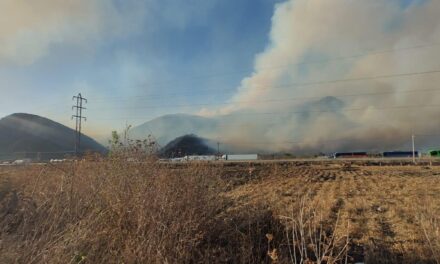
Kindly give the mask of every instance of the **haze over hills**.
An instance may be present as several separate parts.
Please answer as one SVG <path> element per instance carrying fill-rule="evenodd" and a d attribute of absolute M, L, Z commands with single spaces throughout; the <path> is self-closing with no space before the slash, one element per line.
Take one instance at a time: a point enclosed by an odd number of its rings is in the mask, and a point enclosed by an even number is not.
<path fill-rule="evenodd" d="M 130 133 L 130 138 L 141 139 L 146 138 L 149 134 L 153 134 L 162 146 L 175 139 L 184 135 L 193 134 L 205 139 L 207 146 L 217 150 L 217 142 L 220 142 L 220 151 L 232 153 L 256 153 L 293 152 L 297 154 L 313 154 L 318 152 L 359 151 L 405 150 L 410 148 L 408 137 L 404 137 L 404 132 L 389 124 L 383 124 L 381 128 L 375 128 L 373 132 L 362 128 L 363 124 L 362 120 L 354 120 L 347 115 L 350 109 L 344 100 L 331 96 L 326 96 L 322 98 L 308 102 L 298 106 L 289 111 L 280 112 L 244 111 L 236 111 L 226 115 L 218 115 L 210 117 L 204 117 L 195 115 L 181 114 L 167 115 L 154 119 L 132 129 Z M 434 144 L 421 137 L 418 140 L 418 147 L 422 149 Z M 383 141 L 378 141 L 375 133 L 383 133 Z"/>
<path fill-rule="evenodd" d="M 184 114 L 172 114 L 159 117 L 133 128 L 130 133 L 130 137 L 137 139 L 145 139 L 148 135 L 153 134 L 161 145 L 164 145 L 177 138 L 186 135 L 194 134 L 205 137 L 208 136 L 214 136 L 219 124 L 219 120 L 216 118 L 211 118 L 194 115 Z"/>
<path fill-rule="evenodd" d="M 292 145 L 284 141 L 279 143 L 279 138 L 289 138 L 293 141 L 295 136 L 299 137 L 307 133 L 310 124 L 314 124 L 317 119 L 324 112 L 329 112 L 328 116 L 338 116 L 340 119 L 340 112 L 344 107 L 344 102 L 334 97 L 328 96 L 321 99 L 307 103 L 297 108 L 291 112 L 288 111 L 275 116 L 262 116 L 258 112 L 246 111 L 237 111 L 227 115 L 221 115 L 210 117 L 204 117 L 195 115 L 181 114 L 166 115 L 159 117 L 133 128 L 130 133 L 130 137 L 136 139 L 141 139 L 146 138 L 149 134 L 153 134 L 162 146 L 173 140 L 184 135 L 193 134 L 205 138 L 208 146 L 216 149 L 216 142 L 220 142 L 222 151 L 235 152 L 268 152 L 284 150 L 292 150 Z M 272 125 L 275 121 L 278 125 L 276 128 Z M 262 144 L 266 142 L 275 142 L 272 144 Z"/>
<path fill-rule="evenodd" d="M 23 113 L 16 113 L 0 119 L 0 152 L 3 158 L 8 158 L 21 157 L 18 153 L 25 156 L 24 152 L 28 153 L 27 157 L 33 158 L 37 156 L 36 152 L 41 152 L 40 158 L 54 158 L 63 157 L 68 152 L 74 150 L 74 130 L 61 124 L 40 116 Z M 82 135 L 81 142 L 81 147 L 80 151 L 89 151 L 106 152 L 106 148 L 98 143 L 94 140 L 86 135 Z"/>

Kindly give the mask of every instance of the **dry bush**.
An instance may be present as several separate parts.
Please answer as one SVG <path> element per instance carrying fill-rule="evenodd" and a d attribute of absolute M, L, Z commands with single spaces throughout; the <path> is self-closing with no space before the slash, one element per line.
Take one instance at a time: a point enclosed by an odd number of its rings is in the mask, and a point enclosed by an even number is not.
<path fill-rule="evenodd" d="M 394 177 L 376 176 L 358 171 L 338 171 L 338 177 L 329 177 L 331 171 L 317 169 L 309 166 L 286 168 L 268 165 L 264 167 L 244 164 L 199 163 L 167 164 L 139 158 L 127 160 L 125 155 L 108 157 L 91 156 L 83 161 L 42 166 L 0 167 L 0 263 L 309 263 L 353 263 L 357 261 L 368 263 L 439 263 L 439 217 L 437 176 L 430 178 L 411 175 L 402 170 L 388 170 Z"/>
<path fill-rule="evenodd" d="M 314 204 L 308 193 L 299 199 L 299 204 L 294 206 L 289 217 L 282 217 L 287 220 L 285 232 L 285 236 L 289 252 L 289 259 L 291 263 L 314 263 L 318 264 L 325 263 L 348 263 L 349 236 L 348 233 L 344 234 L 337 234 L 336 230 L 339 224 L 339 212 L 335 212 L 336 216 L 335 220 L 330 222 L 327 220 L 325 221 L 319 207 Z"/>
<path fill-rule="evenodd" d="M 218 211 L 222 209 L 222 204 L 219 200 L 220 187 L 214 173 L 206 173 L 205 167 L 192 167 L 190 171 L 180 171 L 175 174 L 152 163 L 133 164 L 114 160 L 110 162 L 80 162 L 53 169 L 46 169 L 46 173 L 32 184 L 25 186 L 24 183 L 32 179 L 26 175 L 13 179 L 25 187 L 18 192 L 12 189 L 2 201 L 3 223 L 2 237 L 8 234 L 13 235 L 17 247 L 15 251 L 19 253 L 19 262 L 24 263 L 47 262 L 56 263 L 75 262 L 100 263 L 122 262 L 126 263 L 143 262 L 157 262 L 163 263 L 188 262 L 197 257 L 200 244 L 213 222 Z M 33 201 L 28 204 L 23 203 L 28 200 Z"/>
<path fill-rule="evenodd" d="M 434 213 L 433 209 L 428 206 L 424 206 L 426 207 L 419 209 L 418 219 L 421 231 L 425 240 L 425 250 L 431 254 L 432 258 L 437 264 L 440 263 L 440 217 L 438 214 Z M 433 203 L 428 203 L 425 205 L 430 205 Z"/>
<path fill-rule="evenodd" d="M 423 219 L 421 220 L 421 224 L 425 238 L 426 238 L 427 244 L 432 254 L 432 257 L 435 259 L 436 263 L 440 263 L 440 219 L 438 216 L 434 216 L 427 219 Z"/>
<path fill-rule="evenodd" d="M 224 214 L 228 202 L 223 196 L 224 184 L 220 179 L 220 170 L 201 164 L 175 169 L 153 162 L 134 163 L 115 158 L 110 160 L 96 158 L 92 160 L 58 165 L 47 165 L 41 168 L 18 169 L 1 185 L 0 198 L 0 222 L 2 226 L 0 233 L 0 254 L 7 257 L 6 262 L 31 263 L 229 263 L 259 263 L 266 259 L 267 245 L 264 240 L 264 235 L 273 229 L 273 215 L 265 208 L 258 208 Z"/>

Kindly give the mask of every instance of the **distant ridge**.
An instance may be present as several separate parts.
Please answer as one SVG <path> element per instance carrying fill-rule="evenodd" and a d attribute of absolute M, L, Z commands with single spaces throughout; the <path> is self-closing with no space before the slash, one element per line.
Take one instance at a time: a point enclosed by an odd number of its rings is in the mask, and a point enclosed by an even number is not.
<path fill-rule="evenodd" d="M 195 135 L 191 134 L 192 135 L 185 135 L 177 138 L 168 143 L 161 151 L 161 156 L 168 158 L 181 157 L 188 155 L 210 155 L 215 154 L 215 150 L 208 146 L 205 139 L 199 137 Z"/>
<path fill-rule="evenodd" d="M 219 120 L 218 119 L 186 114 L 170 114 L 159 117 L 133 128 L 130 132 L 130 137 L 137 139 L 145 139 L 149 134 L 153 134 L 157 139 L 161 145 L 164 145 L 178 137 L 185 135 L 190 135 L 192 134 L 204 137 L 208 137 L 217 132 Z"/>
<path fill-rule="evenodd" d="M 292 139 L 280 139 L 278 131 L 273 124 L 273 120 L 266 118 L 262 118 L 257 111 L 248 110 L 232 112 L 226 115 L 211 116 L 207 117 L 187 114 L 170 114 L 161 116 L 134 127 L 130 131 L 130 137 L 134 139 L 145 139 L 150 133 L 154 136 L 162 146 L 175 139 L 184 135 L 196 135 L 204 139 L 207 145 L 216 148 L 219 141 L 222 152 L 235 153 L 270 153 L 278 151 L 280 149 L 270 148 L 271 144 L 246 144 L 246 142 L 275 141 L 292 141 Z M 297 124 L 302 124 L 295 127 L 295 132 L 296 136 L 306 138 L 311 129 L 309 125 L 314 123 L 319 116 L 324 112 L 330 112 L 334 115 L 339 115 L 341 120 L 345 120 L 341 112 L 345 106 L 345 102 L 335 97 L 328 96 L 306 103 L 287 111 L 277 116 L 273 116 L 277 123 L 286 129 L 290 129 L 289 124 L 293 122 Z"/>
<path fill-rule="evenodd" d="M 38 156 L 43 159 L 56 158 L 60 158 L 65 156 L 67 151 L 74 151 L 74 130 L 52 120 L 36 115 L 24 113 L 16 113 L 0 119 L 0 158 L 37 158 L 37 152 L 42 153 Z M 91 138 L 82 134 L 80 152 L 87 151 L 93 151 L 103 153 L 107 151 L 105 147 L 101 145 Z"/>

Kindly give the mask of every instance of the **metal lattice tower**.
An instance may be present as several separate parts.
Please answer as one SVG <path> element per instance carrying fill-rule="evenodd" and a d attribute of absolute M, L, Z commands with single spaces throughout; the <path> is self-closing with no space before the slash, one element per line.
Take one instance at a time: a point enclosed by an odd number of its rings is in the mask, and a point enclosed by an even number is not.
<path fill-rule="evenodd" d="M 74 110 L 77 112 L 70 118 L 75 118 L 76 123 L 75 130 L 75 154 L 77 155 L 80 150 L 81 138 L 81 130 L 82 120 L 86 121 L 86 117 L 82 117 L 82 112 L 83 108 L 84 110 L 87 108 L 83 107 L 83 102 L 87 104 L 87 99 L 83 97 L 82 96 L 80 92 L 77 96 L 73 96 L 72 100 L 76 101 L 76 105 L 72 106 L 72 110 Z"/>

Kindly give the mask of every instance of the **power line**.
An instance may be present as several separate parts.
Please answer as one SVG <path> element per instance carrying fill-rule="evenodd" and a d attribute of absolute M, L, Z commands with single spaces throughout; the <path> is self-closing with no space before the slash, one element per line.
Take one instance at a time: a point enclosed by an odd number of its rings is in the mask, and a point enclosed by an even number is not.
<path fill-rule="evenodd" d="M 354 111 L 360 111 L 369 109 L 374 110 L 386 110 L 395 109 L 402 110 L 410 108 L 415 108 L 436 107 L 440 107 L 440 104 L 434 104 L 430 105 L 408 105 L 385 107 L 372 107 L 370 106 L 353 108 L 349 108 L 338 110 L 305 110 L 301 111 L 273 112 L 240 113 L 236 113 L 223 115 L 224 116 L 247 115 L 269 115 L 290 114 L 312 113 L 336 113 Z"/>
<path fill-rule="evenodd" d="M 413 76 L 431 74 L 435 74 L 440 73 L 440 70 L 432 70 L 430 71 L 426 71 L 405 73 L 385 75 L 369 76 L 354 78 L 342 79 L 338 79 L 334 80 L 313 82 L 303 83 L 294 84 L 294 86 L 301 86 L 320 85 L 332 83 L 340 83 L 357 81 L 372 80 L 377 79 L 400 78 L 402 77 Z M 379 92 L 371 93 L 355 94 L 341 95 L 341 97 L 346 96 L 372 95 L 381 94 L 394 93 L 389 91 L 387 92 Z M 260 102 L 265 102 L 281 100 L 289 101 L 290 100 L 299 100 L 304 99 L 304 97 L 300 99 L 296 98 L 280 99 L 261 100 Z M 438 89 L 425 89 L 423 90 L 408 90 L 405 92 L 430 91 L 434 91 Z M 195 104 L 191 105 L 184 105 L 185 107 L 192 106 L 199 106 L 203 105 L 207 106 L 213 104 Z M 146 107 L 138 107 L 124 108 L 127 109 L 136 109 L 151 108 L 151 106 Z M 315 98 L 321 98 L 324 96 L 314 97 Z M 249 102 L 257 102 L 259 101 L 246 101 Z M 223 104 L 229 104 L 227 103 L 220 103 Z M 159 108 L 157 105 L 155 108 Z M 313 97 L 308 97 L 309 99 Z M 124 109 L 123 107 L 119 109 Z M 104 108 L 100 110 L 105 110 Z"/>
<path fill-rule="evenodd" d="M 415 136 L 422 137 L 440 137 L 440 134 L 415 134 Z"/>
<path fill-rule="evenodd" d="M 440 70 L 434 70 L 432 71 L 427 71 L 407 73 L 395 74 L 380 75 L 364 77 L 360 77 L 344 79 L 326 80 L 312 82 L 296 83 L 288 83 L 272 86 L 247 86 L 247 88 L 252 89 L 264 90 L 273 89 L 284 88 L 299 87 L 320 85 L 327 84 L 331 84 L 349 82 L 361 81 L 381 79 L 386 79 L 400 77 L 421 75 L 439 73 Z M 160 94 L 148 96 L 142 96 L 142 95 L 127 97 L 111 97 L 115 100 L 112 101 L 130 101 L 130 99 L 133 99 L 145 101 L 161 99 L 168 99 L 171 97 L 168 95 L 180 94 L 178 93 L 171 93 L 169 94 Z M 204 92 L 210 93 L 214 91 L 220 92 L 223 94 L 228 91 L 232 93 L 236 93 L 238 89 L 234 88 L 219 89 L 217 88 L 215 89 L 205 89 L 196 91 L 192 91 L 188 93 L 180 93 L 183 95 L 199 95 Z"/>
<path fill-rule="evenodd" d="M 432 70 L 430 71 L 413 72 L 407 73 L 392 74 L 382 75 L 370 76 L 351 78 L 320 81 L 312 82 L 298 83 L 286 84 L 277 86 L 269 87 L 263 87 L 259 89 L 262 90 L 276 88 L 299 87 L 310 86 L 328 84 L 340 83 L 351 82 L 371 80 L 384 79 L 396 78 L 409 76 L 413 76 L 431 74 L 440 73 L 440 70 Z"/>
<path fill-rule="evenodd" d="M 254 141 L 232 140 L 223 140 L 219 138 L 215 140 L 217 140 L 223 144 L 247 145 L 280 145 L 284 144 L 286 145 L 303 144 L 311 142 L 309 141 L 314 141 L 320 143 L 327 143 L 344 141 L 348 141 L 347 138 L 331 139 L 318 139 L 320 138 L 313 140 L 296 140 L 274 141 Z M 382 140 L 385 138 L 381 137 L 369 137 L 365 139 L 368 140 Z M 408 145 L 409 144 L 411 143 L 410 140 L 404 140 L 403 137 L 401 141 L 406 141 Z M 414 134 L 413 137 L 422 136 L 419 134 Z M 357 138 L 357 140 L 362 141 L 362 139 Z M 411 134 L 408 135 L 412 136 Z"/>
<path fill-rule="evenodd" d="M 368 76 L 352 78 L 342 79 L 338 79 L 323 81 L 310 82 L 300 83 L 296 83 L 284 85 L 265 87 L 260 88 L 259 90 L 275 89 L 279 88 L 296 87 L 303 87 L 307 86 L 320 85 L 340 83 L 352 82 L 372 80 L 383 79 L 398 78 L 412 76 L 424 75 L 435 74 L 440 73 L 440 70 L 432 70 L 430 71 L 413 72 L 407 73 L 392 74 L 384 75 Z M 139 107 L 125 108 L 126 109 L 132 109 L 153 108 L 150 106 L 148 107 Z M 213 105 L 211 104 L 195 104 L 194 106 L 209 105 Z M 228 105 L 230 103 L 219 103 Z M 350 96 L 354 96 L 357 94 L 349 95 Z M 184 105 L 187 106 L 191 106 L 193 105 Z M 275 100 L 281 100 L 280 98 Z M 287 100 L 293 100 L 292 98 Z M 433 88 L 429 90 L 434 90 Z M 114 107 L 110 109 L 115 109 Z M 100 110 L 105 110 L 104 108 Z M 298 99 L 293 99 L 296 100 Z"/>
<path fill-rule="evenodd" d="M 86 121 L 86 117 L 82 117 L 82 110 L 84 109 L 85 110 L 87 108 L 83 107 L 83 100 L 86 104 L 87 103 L 87 99 L 83 97 L 82 96 L 80 92 L 77 96 L 73 96 L 71 100 L 76 100 L 76 105 L 72 106 L 72 110 L 74 109 L 76 110 L 76 114 L 71 116 L 72 120 L 74 117 L 76 122 L 75 131 L 75 152 L 77 156 L 80 149 L 81 139 L 81 130 L 82 120 Z"/>
<path fill-rule="evenodd" d="M 264 89 L 273 88 L 277 88 L 299 86 L 319 85 L 326 84 L 342 82 L 346 82 L 366 80 L 398 77 L 419 75 L 424 74 L 428 74 L 439 73 L 438 69 L 433 71 L 418 72 L 386 75 L 382 75 L 366 77 L 355 78 L 347 79 L 343 79 L 324 81 L 304 83 L 296 83 L 287 85 L 283 85 L 271 87 L 267 87 Z M 294 100 L 302 100 L 295 98 L 290 98 L 288 99 L 282 99 L 260 100 L 255 102 L 272 102 Z M 437 43 L 430 45 L 421 45 L 412 47 L 408 47 L 404 49 L 412 49 L 430 46 L 434 45 L 438 45 Z M 200 106 L 205 105 L 214 105 L 212 104 L 194 104 L 192 105 L 176 105 L 179 107 Z M 239 103 L 252 102 L 250 101 L 241 101 L 243 102 L 219 103 L 218 105 L 236 104 Z M 340 95 L 340 97 L 351 96 L 356 96 L 356 94 L 352 94 L 348 95 Z M 170 107 L 173 105 L 168 105 L 166 106 L 157 106 L 153 108 L 166 107 Z M 391 92 L 383 92 L 381 93 L 376 93 L 378 94 L 393 93 Z M 361 95 L 372 95 L 372 93 L 367 94 L 358 94 Z M 405 92 L 417 92 L 415 91 L 402 91 Z M 318 97 L 317 96 L 312 97 L 307 98 L 309 99 Z M 133 109 L 141 109 L 139 107 Z M 393 49 L 388 51 L 394 51 Z M 264 90 L 261 87 L 260 90 Z M 419 91 L 422 92 L 422 90 Z"/>
<path fill-rule="evenodd" d="M 14 152 L 11 154 L 39 154 L 37 153 L 46 154 L 62 154 L 75 153 L 75 150 L 68 150 L 64 151 L 24 151 Z"/>
<path fill-rule="evenodd" d="M 432 43 L 416 45 L 407 47 L 388 49 L 362 53 L 358 54 L 327 59 L 311 61 L 302 62 L 293 64 L 263 67 L 262 69 L 279 68 L 288 67 L 296 65 L 303 65 L 321 63 L 325 63 L 347 59 L 366 56 L 369 55 L 373 55 L 410 50 L 426 48 L 430 47 L 439 46 L 440 43 L 436 42 L 432 42 Z M 163 98 L 165 95 L 167 100 L 173 95 L 196 94 L 192 91 L 189 93 L 176 92 L 165 94 L 160 94 L 140 95 L 124 97 L 117 96 L 115 97 L 101 97 L 93 98 L 91 99 L 97 101 L 120 100 L 127 100 L 140 98 L 151 99 Z M 233 93 L 237 91 L 235 87 L 230 89 L 204 89 L 201 91 L 197 91 L 197 95 L 201 94 L 204 92 L 210 92 L 217 91 L 223 94 L 227 91 Z M 53 104 L 54 108 L 55 107 L 61 104 Z M 289 86 L 283 85 L 282 87 L 287 87 Z"/>
<path fill-rule="evenodd" d="M 353 108 L 347 108 L 339 110 L 308 110 L 294 111 L 272 112 L 237 112 L 229 114 L 219 115 L 215 117 L 232 117 L 244 115 L 256 115 L 254 116 L 263 115 L 281 115 L 292 114 L 315 113 L 338 113 L 354 111 L 360 111 L 369 109 L 370 110 L 404 110 L 412 108 L 420 108 L 433 107 L 435 108 L 440 107 L 440 104 L 424 105 L 419 104 L 417 105 L 403 105 L 399 106 L 399 105 L 394 106 L 382 107 L 373 107 L 369 106 Z M 122 118 L 94 118 L 97 120 L 135 120 L 146 119 L 143 117 L 126 117 Z"/>
<path fill-rule="evenodd" d="M 92 110 L 99 110 L 120 109 L 124 109 L 128 110 L 133 109 L 141 109 L 172 108 L 181 108 L 196 106 L 205 106 L 226 105 L 230 105 L 246 103 L 276 103 L 286 101 L 300 101 L 314 99 L 319 99 L 330 96 L 338 98 L 339 97 L 345 97 L 368 96 L 384 95 L 391 94 L 406 93 L 439 92 L 440 88 L 433 88 L 431 89 L 421 89 L 413 90 L 393 91 L 377 92 L 365 93 L 359 93 L 347 94 L 333 95 L 327 94 L 329 95 L 312 96 L 304 97 L 282 98 L 271 99 L 253 100 L 247 100 L 230 102 L 218 103 L 208 103 L 186 104 L 176 104 L 162 105 L 150 106 L 134 107 L 112 108 L 105 108 L 89 109 Z"/>
<path fill-rule="evenodd" d="M 280 69 L 288 67 L 305 65 L 312 64 L 318 64 L 327 63 L 335 61 L 358 58 L 370 55 L 376 55 L 403 51 L 419 49 L 437 46 L 439 46 L 440 44 L 439 42 L 432 42 L 432 43 L 416 45 L 407 47 L 386 49 L 382 50 L 378 50 L 370 52 L 366 52 L 352 55 L 344 56 L 333 58 L 296 63 L 283 65 L 272 66 L 262 67 L 258 69 L 259 71 L 263 70 L 276 69 Z M 237 73 L 241 74 L 250 70 L 253 70 L 253 68 L 245 71 L 236 71 L 233 73 L 213 74 L 202 76 L 197 77 L 192 77 L 192 79 L 211 77 L 216 76 L 229 75 Z M 120 97 L 105 97 L 101 98 L 98 97 L 94 98 L 90 98 L 96 101 L 103 100 L 120 99 Z M 155 95 L 154 94 L 150 95 L 130 96 L 124 98 L 154 97 Z M 171 83 L 180 82 L 183 80 L 177 80 L 173 81 L 158 82 L 161 83 Z M 147 83 L 142 85 L 130 86 L 135 87 L 147 86 Z M 206 91 L 211 91 L 214 89 L 203 89 Z M 159 96 L 164 96 L 164 94 L 155 94 Z M 177 93 L 171 93 L 166 96 L 172 95 Z M 224 93 L 224 89 L 220 91 Z M 233 90 L 236 91 L 235 87 Z"/>

